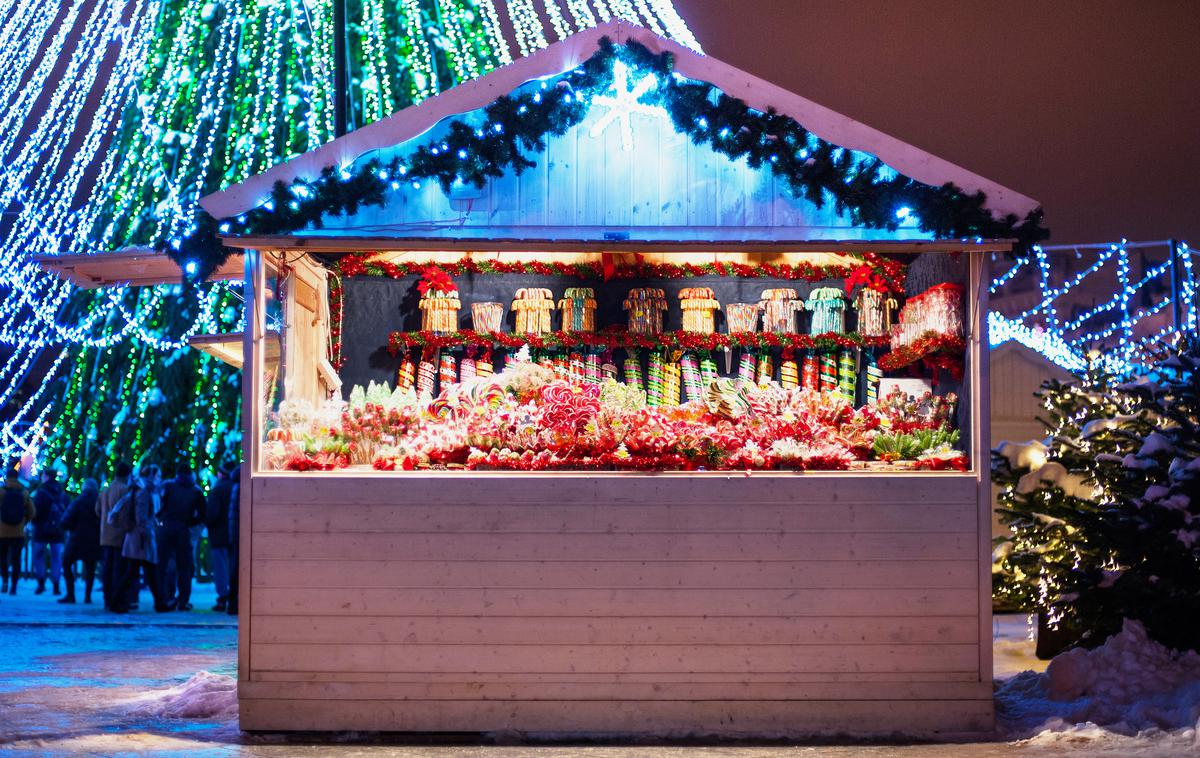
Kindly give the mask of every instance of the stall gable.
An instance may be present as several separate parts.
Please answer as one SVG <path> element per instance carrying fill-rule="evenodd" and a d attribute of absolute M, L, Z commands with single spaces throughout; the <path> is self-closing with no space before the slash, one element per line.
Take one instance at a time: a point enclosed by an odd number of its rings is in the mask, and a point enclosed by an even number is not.
<path fill-rule="evenodd" d="M 912 219 L 894 231 L 858 228 L 829 201 L 821 207 L 795 195 L 766 167 L 752 168 L 745 159 L 732 160 L 704 145 L 697 145 L 675 129 L 664 109 L 646 106 L 631 113 L 595 102 L 584 121 L 560 136 L 549 135 L 545 149 L 528 155 L 537 165 L 518 174 L 512 170 L 481 188 L 459 184 L 446 193 L 436 183 L 404 184 L 381 206 L 364 206 L 351 216 L 325 220 L 323 228 L 307 230 L 323 237 L 376 235 L 402 237 L 473 237 L 497 239 L 765 240 L 778 239 L 928 239 Z M 373 156 L 387 162 L 437 138 L 435 131 Z M 477 111 L 465 117 L 474 123 L 483 120 Z M 871 157 L 855 153 L 862 162 Z"/>

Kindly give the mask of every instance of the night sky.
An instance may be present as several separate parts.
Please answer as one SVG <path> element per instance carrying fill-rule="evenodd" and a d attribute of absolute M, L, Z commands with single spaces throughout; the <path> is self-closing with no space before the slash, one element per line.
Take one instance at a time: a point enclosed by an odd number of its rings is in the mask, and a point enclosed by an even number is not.
<path fill-rule="evenodd" d="M 1200 247 L 1200 0 L 1125 2 L 930 0 L 853 1 L 849 0 L 674 0 L 708 54 L 1041 201 L 1054 243 L 1182 238 Z"/>

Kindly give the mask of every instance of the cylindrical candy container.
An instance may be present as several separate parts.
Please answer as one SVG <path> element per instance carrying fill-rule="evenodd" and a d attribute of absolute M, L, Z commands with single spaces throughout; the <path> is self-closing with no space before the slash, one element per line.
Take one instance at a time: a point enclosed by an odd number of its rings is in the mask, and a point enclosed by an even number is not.
<path fill-rule="evenodd" d="M 838 359 L 836 353 L 830 352 L 821 355 L 819 359 L 819 372 L 820 390 L 823 392 L 829 392 L 838 390 Z"/>
<path fill-rule="evenodd" d="M 414 386 L 416 371 L 416 367 L 410 352 L 406 350 L 398 372 L 397 387 L 402 390 L 406 390 Z"/>
<path fill-rule="evenodd" d="M 865 336 L 888 336 L 892 320 L 892 314 L 897 305 L 897 301 L 888 294 L 868 287 L 863 287 L 854 300 L 854 304 L 858 312 L 857 332 Z"/>
<path fill-rule="evenodd" d="M 435 357 L 433 349 L 427 348 L 422 351 L 421 358 L 417 368 L 416 381 L 416 387 L 419 395 L 430 395 L 433 393 L 436 379 L 437 369 L 434 362 Z"/>
<path fill-rule="evenodd" d="M 764 384 L 769 382 L 773 379 L 774 371 L 773 360 L 769 349 L 764 349 L 760 354 L 758 358 L 757 371 L 756 379 L 758 384 Z"/>
<path fill-rule="evenodd" d="M 664 387 L 663 354 L 657 350 L 651 353 L 647 370 L 647 404 L 651 406 L 658 406 L 663 404 Z"/>
<path fill-rule="evenodd" d="M 623 365 L 624 379 L 624 384 L 641 389 L 643 385 L 641 363 L 640 357 L 637 351 L 630 350 L 628 353 Z"/>
<path fill-rule="evenodd" d="M 572 351 L 568 357 L 568 377 L 571 382 L 575 384 L 582 384 L 584 379 L 585 367 L 583 354 L 578 352 Z"/>
<path fill-rule="evenodd" d="M 476 347 L 468 347 L 465 355 L 461 360 L 459 366 L 459 381 L 464 383 L 477 377 Z"/>
<path fill-rule="evenodd" d="M 839 376 L 838 387 L 842 396 L 853 403 L 855 400 L 857 379 L 856 358 L 852 351 L 844 349 L 840 352 L 839 361 Z"/>
<path fill-rule="evenodd" d="M 738 381 L 750 384 L 755 383 L 756 375 L 756 362 L 754 354 L 747 348 L 743 348 L 739 361 L 738 374 Z"/>
<path fill-rule="evenodd" d="M 878 367 L 874 354 L 869 354 L 866 370 L 866 402 L 869 404 L 874 404 L 878 402 L 880 385 L 883 375 L 882 370 Z"/>
<path fill-rule="evenodd" d="M 512 306 L 515 313 L 516 333 L 533 334 L 541 334 L 550 332 L 554 301 L 550 290 L 543 288 L 522 288 L 517 290 Z"/>
<path fill-rule="evenodd" d="M 667 307 L 667 303 L 664 290 L 656 288 L 635 288 L 630 290 L 627 299 L 623 301 L 623 307 L 628 313 L 628 332 L 635 334 L 659 334 L 663 332 L 664 317 Z"/>
<path fill-rule="evenodd" d="M 803 359 L 802 372 L 802 385 L 804 389 L 813 390 L 820 390 L 819 367 L 819 361 L 816 355 L 808 351 Z"/>
<path fill-rule="evenodd" d="M 585 356 L 584 375 L 584 379 L 587 383 L 594 384 L 600 384 L 602 377 L 601 370 L 600 357 L 596 352 L 588 352 Z"/>
<path fill-rule="evenodd" d="M 683 386 L 687 402 L 697 401 L 703 398 L 701 371 L 699 363 L 694 353 L 685 353 L 680 360 L 680 365 Z"/>
<path fill-rule="evenodd" d="M 714 380 L 719 376 L 716 362 L 710 351 L 701 356 L 699 368 L 701 376 L 701 380 L 705 389 Z"/>
<path fill-rule="evenodd" d="M 504 311 L 503 303 L 495 302 L 483 302 L 471 304 L 473 328 L 477 331 L 488 333 L 497 333 L 502 331 L 502 326 Z"/>
<path fill-rule="evenodd" d="M 780 382 L 783 387 L 788 388 L 795 388 L 799 386 L 800 376 L 793 348 L 785 348 L 782 353 L 780 365 Z"/>
<path fill-rule="evenodd" d="M 681 364 L 674 356 L 664 356 L 663 370 L 664 376 L 663 406 L 678 406 L 680 401 L 681 381 Z"/>
<path fill-rule="evenodd" d="M 611 379 L 614 381 L 619 381 L 618 371 L 613 354 L 611 350 L 605 350 L 601 358 L 601 362 L 600 371 L 603 379 Z"/>
<path fill-rule="evenodd" d="M 562 316 L 562 331 L 591 332 L 595 331 L 595 313 L 597 305 L 593 288 L 567 288 L 559 304 Z"/>
<path fill-rule="evenodd" d="M 826 287 L 814 289 L 811 293 L 806 303 L 806 309 L 812 312 L 812 318 L 810 324 L 810 334 L 815 336 L 828 333 L 841 333 L 845 332 L 844 323 L 844 311 L 846 303 L 842 289 Z"/>
<path fill-rule="evenodd" d="M 679 295 L 682 314 L 682 331 L 705 333 L 715 333 L 715 311 L 720 308 L 720 304 L 715 298 L 713 290 L 707 287 L 681 288 Z"/>
<path fill-rule="evenodd" d="M 457 382 L 457 378 L 456 363 L 454 355 L 448 350 L 443 350 L 440 355 L 439 360 L 439 368 L 438 373 L 440 386 L 438 391 L 444 391 Z"/>
<path fill-rule="evenodd" d="M 726 310 L 727 329 L 730 334 L 756 331 L 760 306 L 756 303 L 727 303 Z"/>
<path fill-rule="evenodd" d="M 761 329 L 765 332 L 780 333 L 791 333 L 795 331 L 795 314 L 800 305 L 797 299 L 797 290 L 788 288 L 779 288 L 775 289 L 767 289 L 762 292 L 759 305 L 762 311 L 763 324 Z"/>
<path fill-rule="evenodd" d="M 485 377 L 493 375 L 494 371 L 492 352 L 490 348 L 485 349 L 476 362 L 476 375 L 479 377 Z"/>

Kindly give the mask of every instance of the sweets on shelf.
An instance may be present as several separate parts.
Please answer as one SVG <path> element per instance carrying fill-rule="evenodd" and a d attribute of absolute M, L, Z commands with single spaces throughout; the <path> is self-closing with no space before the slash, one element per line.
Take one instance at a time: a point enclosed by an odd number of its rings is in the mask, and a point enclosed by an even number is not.
<path fill-rule="evenodd" d="M 894 313 L 898 306 L 897 300 L 888 293 L 869 287 L 863 287 L 856 296 L 853 303 L 857 313 L 857 332 L 864 335 L 873 336 L 878 336 L 890 334 Z"/>
<path fill-rule="evenodd" d="M 595 315 L 597 305 L 594 289 L 589 287 L 572 287 L 565 290 L 563 298 L 559 302 L 562 318 L 562 331 L 583 331 L 590 332 L 596 330 Z"/>
<path fill-rule="evenodd" d="M 440 333 L 451 333 L 458 330 L 458 315 L 461 304 L 457 290 L 450 291 L 430 290 L 420 297 L 419 306 L 422 314 L 422 330 Z"/>
<path fill-rule="evenodd" d="M 845 329 L 845 313 L 846 301 L 842 290 L 838 288 L 826 287 L 814 289 L 810 294 L 805 304 L 805 308 L 812 313 L 809 334 L 816 335 L 830 333 L 843 333 Z"/>
<path fill-rule="evenodd" d="M 515 332 L 525 334 L 536 334 L 547 333 L 552 330 L 551 320 L 555 304 L 550 290 L 545 288 L 522 288 L 517 290 L 512 306 L 515 316 Z"/>
<path fill-rule="evenodd" d="M 504 308 L 503 304 L 498 302 L 479 302 L 471 305 L 473 329 L 480 332 L 498 332 L 502 331 Z"/>
<path fill-rule="evenodd" d="M 664 331 L 664 319 L 668 306 L 664 290 L 657 288 L 634 288 L 629 291 L 628 296 L 623 303 L 623 307 L 628 313 L 628 332 L 635 334 L 657 334 Z"/>
<path fill-rule="evenodd" d="M 727 331 L 731 333 L 752 332 L 757 331 L 758 318 L 761 308 L 758 303 L 727 303 L 726 308 Z"/>
<path fill-rule="evenodd" d="M 797 290 L 790 288 L 774 288 L 762 290 L 759 305 L 762 315 L 762 328 L 763 332 L 782 333 L 791 333 L 795 331 L 796 317 L 797 310 L 803 308 L 803 304 L 797 300 Z"/>
<path fill-rule="evenodd" d="M 942 283 L 929 288 L 924 292 L 909 299 L 899 313 L 898 323 L 892 326 L 890 335 L 892 351 L 911 346 L 919 340 L 930 335 L 950 338 L 963 336 L 962 309 L 963 287 L 952 283 Z"/>
<path fill-rule="evenodd" d="M 720 303 L 715 299 L 715 295 L 712 289 L 707 287 L 682 288 L 679 293 L 680 304 L 682 312 L 682 331 L 705 333 L 715 333 L 715 313 L 720 307 Z"/>

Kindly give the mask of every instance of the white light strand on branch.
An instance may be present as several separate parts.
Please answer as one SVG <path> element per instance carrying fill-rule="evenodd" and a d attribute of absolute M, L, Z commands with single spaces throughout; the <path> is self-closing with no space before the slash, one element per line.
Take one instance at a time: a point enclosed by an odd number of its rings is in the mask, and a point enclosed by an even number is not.
<path fill-rule="evenodd" d="M 533 0 L 509 0 L 508 9 L 521 55 L 525 56 L 538 49 L 544 48 L 548 45 L 541 22 L 533 5 Z"/>
<path fill-rule="evenodd" d="M 569 24 L 563 16 L 555 0 L 543 0 L 543 6 L 556 35 L 559 40 L 564 39 L 573 33 Z"/>

